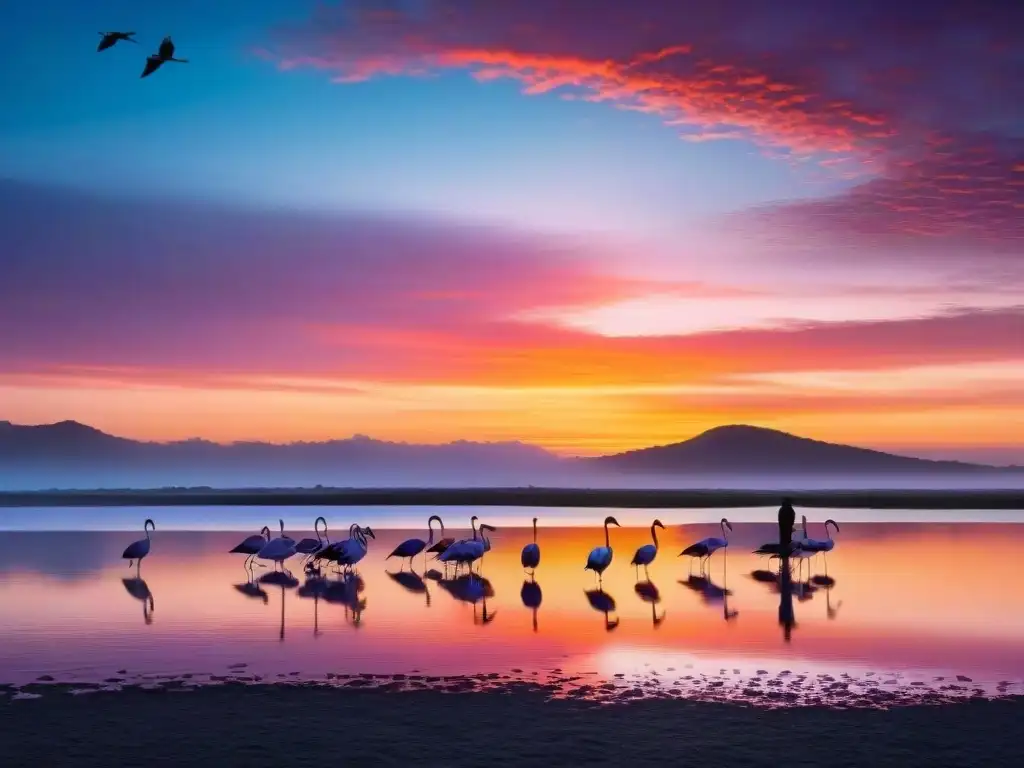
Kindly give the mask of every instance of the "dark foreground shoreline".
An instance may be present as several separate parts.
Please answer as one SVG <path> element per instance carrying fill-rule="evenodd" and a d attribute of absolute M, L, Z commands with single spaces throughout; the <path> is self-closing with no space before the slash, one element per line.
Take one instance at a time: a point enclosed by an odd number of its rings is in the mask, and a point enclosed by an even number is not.
<path fill-rule="evenodd" d="M 651 508 L 732 508 L 777 506 L 782 496 L 787 495 L 800 507 L 835 508 L 984 510 L 1024 510 L 1024 489 L 982 490 L 833 490 L 809 491 L 686 489 L 588 489 L 528 487 L 524 488 L 389 488 L 244 489 L 176 488 L 143 490 L 49 491 L 0 492 L 0 507 L 106 507 L 129 506 L 479 506 Z"/>
<path fill-rule="evenodd" d="M 424 690 L 401 693 L 324 687 L 232 684 L 187 690 L 137 688 L 75 696 L 53 689 L 39 699 L 16 701 L 0 697 L 0 754 L 5 767 L 38 766 L 214 765 L 279 766 L 296 760 L 360 766 L 619 765 L 636 764 L 762 766 L 971 766 L 1024 764 L 1024 743 L 1019 730 L 1024 717 L 1024 699 L 972 700 L 941 706 L 913 706 L 882 710 L 807 707 L 769 710 L 750 706 L 680 700 L 646 700 L 611 706 L 571 700 L 550 700 L 529 690 L 460 694 Z"/>

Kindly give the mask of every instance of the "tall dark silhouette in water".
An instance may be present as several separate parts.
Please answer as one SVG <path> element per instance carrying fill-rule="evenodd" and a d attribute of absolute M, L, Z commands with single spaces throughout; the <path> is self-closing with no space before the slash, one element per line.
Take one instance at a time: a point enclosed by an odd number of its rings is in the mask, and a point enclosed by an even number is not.
<path fill-rule="evenodd" d="M 780 569 L 780 590 L 779 623 L 784 627 L 784 638 L 787 643 L 791 640 L 791 632 L 795 622 L 793 610 L 791 576 L 789 560 L 790 547 L 795 519 L 795 512 L 789 498 L 784 498 L 778 513 Z"/>
<path fill-rule="evenodd" d="M 146 65 L 143 72 L 140 77 L 145 78 L 154 72 L 167 62 L 188 63 L 187 59 L 174 58 L 175 46 L 169 35 L 162 40 L 157 53 L 147 57 Z"/>
<path fill-rule="evenodd" d="M 788 555 L 788 545 L 791 540 L 796 517 L 790 498 L 784 498 L 778 513 L 779 539 L 780 553 L 784 550 Z"/>
<path fill-rule="evenodd" d="M 122 40 L 138 44 L 133 38 L 136 32 L 109 32 L 105 33 L 101 32 L 100 34 L 102 38 L 97 48 L 98 53 L 112 47 L 118 42 Z"/>

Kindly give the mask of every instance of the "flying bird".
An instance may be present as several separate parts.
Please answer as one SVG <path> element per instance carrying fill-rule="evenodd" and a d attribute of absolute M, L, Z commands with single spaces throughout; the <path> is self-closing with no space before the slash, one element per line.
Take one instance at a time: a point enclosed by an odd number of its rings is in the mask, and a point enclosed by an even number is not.
<path fill-rule="evenodd" d="M 140 77 L 145 78 L 154 72 L 167 62 L 188 63 L 187 59 L 174 58 L 175 46 L 169 35 L 162 40 L 157 53 L 147 57 L 146 65 L 143 72 Z"/>
<path fill-rule="evenodd" d="M 137 43 L 133 38 L 136 32 L 100 32 L 101 40 L 97 48 L 97 53 L 112 47 L 118 42 L 123 40 L 128 42 Z"/>

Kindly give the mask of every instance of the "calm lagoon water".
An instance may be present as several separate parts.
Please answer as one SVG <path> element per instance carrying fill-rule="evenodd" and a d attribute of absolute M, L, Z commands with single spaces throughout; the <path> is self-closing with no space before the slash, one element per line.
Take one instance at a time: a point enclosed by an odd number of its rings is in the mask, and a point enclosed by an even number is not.
<path fill-rule="evenodd" d="M 739 688 L 786 673 L 817 679 L 872 680 L 876 685 L 979 688 L 989 693 L 1024 693 L 1024 528 L 1014 513 L 807 510 L 811 537 L 825 538 L 821 521 L 831 516 L 842 526 L 833 552 L 806 565 L 787 600 L 767 564 L 750 550 L 775 536 L 774 510 L 609 510 L 628 528 L 611 529 L 615 558 L 598 592 L 594 575 L 583 570 L 588 550 L 604 541 L 600 525 L 606 510 L 511 509 L 121 508 L 117 509 L 0 509 L 0 673 L 0 682 L 26 683 L 46 674 L 59 680 L 98 681 L 112 676 L 221 674 L 232 668 L 272 679 L 322 679 L 328 674 L 529 674 L 554 670 L 615 682 L 641 676 L 703 683 L 720 678 Z M 229 549 L 265 523 L 276 530 L 279 516 L 294 539 L 307 535 L 317 514 L 323 514 L 342 537 L 351 520 L 373 526 L 377 536 L 347 587 L 331 574 L 325 583 L 308 579 L 297 559 L 288 562 L 295 578 L 276 577 L 259 567 L 251 578 Z M 470 513 L 499 526 L 481 569 L 483 585 L 443 578 L 436 562 L 417 560 L 414 573 L 386 556 L 401 539 L 425 536 L 425 518 L 436 511 L 444 517 L 449 535 L 464 536 Z M 721 515 L 735 524 L 728 555 L 715 555 L 705 575 L 678 552 L 687 544 L 717 532 Z M 140 535 L 144 517 L 156 520 L 152 549 L 138 576 L 119 558 L 124 547 Z M 647 526 L 655 515 L 665 523 L 658 557 L 646 577 L 628 565 L 635 548 L 651 540 Z M 540 517 L 541 564 L 533 582 L 519 565 L 519 551 L 530 539 L 529 518 Z"/>

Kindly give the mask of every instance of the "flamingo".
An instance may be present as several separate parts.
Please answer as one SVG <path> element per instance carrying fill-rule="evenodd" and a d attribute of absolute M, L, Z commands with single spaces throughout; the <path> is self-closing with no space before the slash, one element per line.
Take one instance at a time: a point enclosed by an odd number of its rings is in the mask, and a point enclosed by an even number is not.
<path fill-rule="evenodd" d="M 426 542 L 417 538 L 410 538 L 400 543 L 385 559 L 389 559 L 395 556 L 409 559 L 410 568 L 412 568 L 414 557 L 422 552 L 426 547 L 434 542 L 434 535 L 432 524 L 435 520 L 441 525 L 443 530 L 443 523 L 441 519 L 438 515 L 431 515 L 428 519 L 428 539 Z"/>
<path fill-rule="evenodd" d="M 242 553 L 247 555 L 244 567 L 248 567 L 251 560 L 263 547 L 266 543 L 270 541 L 270 529 L 265 525 L 261 530 L 261 534 L 249 536 L 229 551 L 229 553 Z"/>
<path fill-rule="evenodd" d="M 310 556 L 317 552 L 325 546 L 331 544 L 327 535 L 328 528 L 326 519 L 322 516 L 318 516 L 314 522 L 314 531 L 316 535 L 316 539 L 308 537 L 301 540 L 296 544 L 296 552 L 303 555 Z M 324 537 L 321 539 L 319 527 L 322 521 L 324 528 Z"/>
<path fill-rule="evenodd" d="M 431 553 L 435 554 L 435 558 L 455 542 L 455 539 L 451 537 L 444 537 L 445 529 L 443 522 L 440 522 L 441 532 L 441 538 L 435 543 L 426 549 L 426 553 Z"/>
<path fill-rule="evenodd" d="M 838 525 L 833 519 L 827 519 L 824 524 L 827 540 L 819 540 L 808 538 L 806 534 L 806 518 L 804 518 L 804 537 L 801 543 L 801 547 L 806 550 L 816 553 L 823 553 L 831 551 L 834 547 L 835 543 L 828 526 L 834 526 L 837 533 L 841 530 Z"/>
<path fill-rule="evenodd" d="M 650 528 L 653 541 L 653 544 L 644 545 L 638 548 L 631 562 L 636 568 L 638 579 L 638 569 L 641 564 L 645 569 L 645 576 L 648 576 L 649 582 L 648 565 L 652 563 L 656 556 L 658 551 L 658 543 L 656 529 L 665 527 L 660 520 L 655 519 Z"/>
<path fill-rule="evenodd" d="M 610 540 L 608 526 L 613 525 L 621 527 L 614 517 L 608 516 L 604 521 L 605 546 L 592 549 L 588 557 L 584 570 L 593 570 L 597 575 L 599 582 L 604 572 L 610 565 L 613 557 L 613 550 L 610 545 Z"/>
<path fill-rule="evenodd" d="M 334 542 L 323 547 L 314 553 L 310 559 L 315 563 L 322 560 L 339 564 L 344 555 L 345 547 L 355 538 L 360 527 L 357 523 L 353 523 L 349 529 L 349 539 Z M 315 568 L 311 563 L 307 568 Z"/>
<path fill-rule="evenodd" d="M 102 38 L 97 48 L 97 53 L 114 46 L 117 42 L 122 41 L 136 43 L 139 42 L 133 39 L 135 32 L 100 32 Z"/>
<path fill-rule="evenodd" d="M 497 528 L 488 524 L 479 524 L 479 538 L 457 542 L 440 555 L 441 562 L 455 562 L 457 566 L 461 564 L 466 564 L 472 574 L 472 564 L 485 555 L 491 548 L 490 540 L 485 536 L 485 531 L 496 531 Z"/>
<path fill-rule="evenodd" d="M 367 536 L 375 539 L 375 535 L 370 527 L 362 527 L 354 523 L 350 530 L 350 538 L 340 543 L 337 563 L 349 570 L 364 558 L 368 550 Z"/>
<path fill-rule="evenodd" d="M 521 564 L 524 569 L 528 568 L 534 573 L 539 564 L 541 555 L 539 546 L 536 541 L 537 537 L 537 522 L 538 518 L 534 517 L 532 521 L 533 531 L 533 542 L 524 546 L 521 555 Z"/>
<path fill-rule="evenodd" d="M 184 63 L 188 63 L 187 59 L 174 58 L 175 46 L 170 36 L 166 36 L 162 41 L 158 49 L 157 53 L 147 57 L 145 68 L 140 77 L 145 78 L 154 72 L 167 62 Z"/>
<path fill-rule="evenodd" d="M 727 548 L 729 544 L 726 532 L 726 527 L 730 532 L 734 529 L 726 518 L 722 518 L 720 524 L 722 531 L 722 537 L 708 537 L 697 542 L 689 546 L 682 551 L 679 556 L 687 556 L 708 559 L 719 549 Z"/>
<path fill-rule="evenodd" d="M 275 568 L 279 564 L 283 567 L 284 561 L 296 554 L 296 542 L 284 534 L 284 525 L 283 520 L 279 520 L 281 535 L 278 537 L 267 542 L 256 555 L 256 559 L 269 560 L 275 562 Z"/>
<path fill-rule="evenodd" d="M 138 572 L 142 560 L 149 554 L 151 546 L 150 531 L 150 526 L 155 532 L 155 525 L 153 521 L 147 518 L 144 523 L 144 531 L 147 538 L 138 540 L 130 544 L 124 551 L 122 555 L 122 559 L 129 559 L 129 568 L 135 563 Z"/>
<path fill-rule="evenodd" d="M 476 541 L 477 537 L 477 527 L 478 517 L 473 515 L 470 520 L 474 538 L 470 539 L 453 540 L 436 554 L 434 558 L 443 561 L 447 570 L 447 562 L 455 562 L 457 567 L 459 563 L 458 558 L 450 557 L 446 559 L 443 556 L 448 550 L 457 545 L 464 545 L 472 541 Z M 435 545 L 431 550 L 437 549 L 439 545 Z"/>

